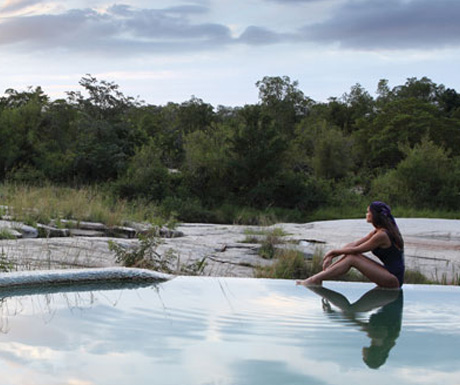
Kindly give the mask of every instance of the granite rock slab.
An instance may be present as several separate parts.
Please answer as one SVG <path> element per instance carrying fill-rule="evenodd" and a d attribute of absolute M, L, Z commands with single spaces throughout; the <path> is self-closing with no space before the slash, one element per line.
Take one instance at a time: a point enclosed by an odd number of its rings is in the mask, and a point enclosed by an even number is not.
<path fill-rule="evenodd" d="M 321 254 L 364 236 L 374 228 L 363 219 L 322 221 L 301 224 L 283 223 L 267 227 L 236 225 L 198 224 L 180 224 L 175 230 L 183 236 L 178 237 L 164 238 L 157 251 L 161 254 L 171 250 L 178 255 L 182 262 L 193 262 L 205 258 L 207 263 L 204 274 L 214 276 L 254 277 L 255 267 L 271 265 L 272 260 L 263 259 L 258 254 L 260 243 L 248 241 L 248 234 L 261 234 L 277 228 L 282 230 L 284 247 L 291 247 L 303 252 L 307 259 L 314 253 Z M 67 268 L 108 267 L 117 266 L 114 253 L 108 249 L 108 241 L 121 242 L 128 247 L 135 247 L 138 243 L 137 239 L 122 239 L 106 237 L 82 237 L 0 240 L 0 249 L 5 257 L 25 270 Z M 408 268 L 416 269 L 430 278 L 443 279 L 450 279 L 460 274 L 460 220 L 398 218 L 398 223 L 405 242 L 405 257 Z"/>

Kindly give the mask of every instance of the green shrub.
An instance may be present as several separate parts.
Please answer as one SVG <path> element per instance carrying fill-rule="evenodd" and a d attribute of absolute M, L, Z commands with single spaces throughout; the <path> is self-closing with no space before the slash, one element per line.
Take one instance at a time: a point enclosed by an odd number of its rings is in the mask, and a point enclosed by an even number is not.
<path fill-rule="evenodd" d="M 117 195 L 123 198 L 133 199 L 138 198 L 144 198 L 150 201 L 160 201 L 171 194 L 171 177 L 169 171 L 162 163 L 160 159 L 161 152 L 151 143 L 140 148 L 130 160 L 125 174 L 114 183 L 113 187 Z"/>
<path fill-rule="evenodd" d="M 404 205 L 420 208 L 442 208 L 455 210 L 460 208 L 460 200 L 458 194 L 460 190 L 460 171 L 458 170 L 459 160 L 450 158 L 445 150 L 430 141 L 425 140 L 408 151 L 407 157 L 394 169 L 375 179 L 372 185 L 372 195 L 395 204 Z"/>
<path fill-rule="evenodd" d="M 198 198 L 181 198 L 172 196 L 164 199 L 159 206 L 161 214 L 163 217 L 167 218 L 172 216 L 183 222 L 196 223 L 218 223 L 218 217 L 213 211 L 205 208 Z"/>
<path fill-rule="evenodd" d="M 126 248 L 113 241 L 109 241 L 109 249 L 115 253 L 116 257 L 116 262 L 126 267 L 132 267 L 149 269 L 170 274 L 175 274 L 198 275 L 202 273 L 206 265 L 206 258 L 190 263 L 181 263 L 179 256 L 171 249 L 161 255 L 157 250 L 162 241 L 159 235 L 159 227 L 154 227 L 148 233 L 139 235 L 139 246 L 132 248 Z"/>
<path fill-rule="evenodd" d="M 45 174 L 40 170 L 28 165 L 23 165 L 25 166 L 16 167 L 7 174 L 6 179 L 9 183 L 37 186 L 43 186 L 46 182 Z"/>
<path fill-rule="evenodd" d="M 302 279 L 309 276 L 310 274 L 308 266 L 302 253 L 294 250 L 284 250 L 277 254 L 273 264 L 267 267 L 260 267 L 256 269 L 255 276 L 259 278 L 294 279 Z"/>

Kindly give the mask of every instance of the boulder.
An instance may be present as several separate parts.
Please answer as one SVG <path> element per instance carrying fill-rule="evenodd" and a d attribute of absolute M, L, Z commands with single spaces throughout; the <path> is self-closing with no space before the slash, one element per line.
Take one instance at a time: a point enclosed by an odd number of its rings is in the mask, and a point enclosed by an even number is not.
<path fill-rule="evenodd" d="M 76 229 L 73 228 L 69 229 L 70 236 L 77 237 L 102 237 L 106 236 L 106 235 L 105 231 L 100 231 L 87 229 L 75 228 Z"/>
<path fill-rule="evenodd" d="M 37 224 L 37 227 L 41 236 L 46 238 L 55 237 L 66 237 L 70 236 L 70 233 L 69 229 L 65 228 L 58 228 L 46 225 L 41 224 Z"/>
<path fill-rule="evenodd" d="M 80 229 L 84 230 L 97 231 L 103 232 L 108 230 L 109 228 L 105 224 L 96 222 L 79 221 L 71 220 L 64 220 L 60 220 L 60 222 L 67 227 L 72 228 Z"/>
<path fill-rule="evenodd" d="M 38 230 L 30 226 L 24 224 L 20 222 L 0 220 L 0 229 L 4 229 L 14 236 L 18 238 L 34 238 L 38 237 Z"/>
<path fill-rule="evenodd" d="M 137 232 L 134 228 L 125 226 L 114 226 L 109 228 L 106 232 L 107 235 L 112 237 L 129 238 L 135 238 L 137 234 Z"/>

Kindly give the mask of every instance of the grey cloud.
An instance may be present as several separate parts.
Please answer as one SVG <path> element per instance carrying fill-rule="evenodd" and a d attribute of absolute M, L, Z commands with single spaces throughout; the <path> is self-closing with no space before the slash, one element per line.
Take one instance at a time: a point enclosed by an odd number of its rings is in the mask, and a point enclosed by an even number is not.
<path fill-rule="evenodd" d="M 94 10 L 73 10 L 57 15 L 44 15 L 9 18 L 0 23 L 0 45 L 13 45 L 18 48 L 30 51 L 48 49 L 54 49 L 62 51 L 98 52 L 102 54 L 111 54 L 135 52 L 200 50 L 220 46 L 231 42 L 230 29 L 223 25 L 210 23 L 193 23 L 193 15 L 204 13 L 206 9 L 200 6 L 193 6 L 175 7 L 163 9 L 138 9 L 123 5 L 116 5 L 111 7 L 105 12 L 98 12 Z"/>
<path fill-rule="evenodd" d="M 105 16 L 91 10 L 74 10 L 61 15 L 46 15 L 22 17 L 13 18 L 0 24 L 0 44 L 27 44 L 31 49 L 31 45 L 35 45 L 40 48 L 44 46 L 57 46 L 68 43 L 73 43 L 80 39 L 93 39 L 97 37 L 112 35 L 117 31 L 117 25 L 110 20 Z"/>
<path fill-rule="evenodd" d="M 183 6 L 178 6 L 167 8 L 166 11 L 171 13 L 186 14 L 202 14 L 207 12 L 208 8 L 203 6 L 193 5 L 185 5 Z"/>
<path fill-rule="evenodd" d="M 367 50 L 380 49 L 402 49 L 433 48 L 449 46 L 458 46 L 460 42 L 460 3 L 456 0 L 411 0 L 379 0 L 355 1 L 351 0 L 338 9 L 332 18 L 322 23 L 305 27 L 301 34 L 302 39 L 309 41 L 331 43 L 339 43 L 342 47 Z"/>
<path fill-rule="evenodd" d="M 294 3 L 292 4 L 303 3 L 312 3 L 325 2 L 329 2 L 329 0 L 264 0 L 270 2 L 275 2 L 283 4 L 289 3 L 287 4 Z"/>
<path fill-rule="evenodd" d="M 139 37 L 150 38 L 175 39 L 182 39 L 186 40 L 195 39 L 228 39 L 231 33 L 227 27 L 217 24 L 207 23 L 195 25 L 190 23 L 186 17 L 171 16 L 168 10 L 164 11 L 150 10 L 137 10 L 130 17 L 122 21 L 125 30 Z"/>
<path fill-rule="evenodd" d="M 365 50 L 388 49 L 429 48 L 460 45 L 460 2 L 455 0 L 344 0 L 337 4 L 331 17 L 324 21 L 295 30 L 290 33 L 280 33 L 275 29 L 262 24 L 249 26 L 238 38 L 232 37 L 230 28 L 222 24 L 198 21 L 209 11 L 205 3 L 155 9 L 142 9 L 120 4 L 114 5 L 103 12 L 87 9 L 73 10 L 59 14 L 54 14 L 4 18 L 0 22 L 0 47 L 9 45 L 27 52 L 80 52 L 101 55 L 137 54 L 157 52 L 187 52 L 218 49 L 234 44 L 261 45 L 279 44 L 285 42 L 303 44 L 307 43 L 327 44 L 338 43 L 341 47 Z M 286 3 L 317 2 L 324 0 L 286 0 Z M 25 0 L 15 5 L 33 4 L 35 0 Z"/>
<path fill-rule="evenodd" d="M 53 15 L 46 15 L 22 17 L 16 17 L 0 24 L 0 44 L 9 44 L 31 42 L 29 43 L 54 44 L 63 40 L 71 40 L 78 35 L 82 38 L 82 35 L 91 35 L 96 34 L 100 36 L 101 32 L 112 33 L 116 26 L 107 23 L 107 18 L 91 10 L 74 10 L 62 15 L 57 16 Z"/>
<path fill-rule="evenodd" d="M 265 28 L 254 26 L 249 26 L 238 39 L 239 42 L 248 44 L 253 45 L 261 45 L 274 44 L 279 42 L 283 40 L 283 35 L 277 33 Z"/>

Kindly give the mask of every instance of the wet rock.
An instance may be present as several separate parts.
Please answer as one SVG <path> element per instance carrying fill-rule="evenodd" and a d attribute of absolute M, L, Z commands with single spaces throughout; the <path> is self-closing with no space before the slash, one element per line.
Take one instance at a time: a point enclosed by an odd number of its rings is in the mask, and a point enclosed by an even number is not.
<path fill-rule="evenodd" d="M 30 226 L 24 224 L 20 222 L 0 220 L 0 228 L 17 238 L 34 238 L 38 237 L 38 230 Z"/>
<path fill-rule="evenodd" d="M 181 231 L 171 229 L 163 227 L 163 228 L 160 229 L 159 232 L 160 237 L 167 238 L 177 238 L 185 236 L 183 235 L 185 234 Z"/>
<path fill-rule="evenodd" d="M 77 237 L 102 237 L 106 236 L 105 231 L 101 231 L 85 229 L 78 228 L 76 229 L 69 229 L 70 236 Z"/>
<path fill-rule="evenodd" d="M 39 231 L 35 228 L 34 227 L 22 224 L 16 229 L 20 232 L 21 232 L 23 238 L 37 238 L 39 235 Z"/>
<path fill-rule="evenodd" d="M 154 226 L 148 223 L 126 222 L 125 225 L 135 230 L 139 234 L 147 234 L 153 230 Z M 161 227 L 159 230 L 159 236 L 166 238 L 178 238 L 184 236 L 184 232 L 178 230 L 172 229 L 165 227 Z"/>
<path fill-rule="evenodd" d="M 112 237 L 129 238 L 135 238 L 138 232 L 133 228 L 124 226 L 113 226 L 115 227 L 110 227 L 106 232 L 107 235 Z"/>
<path fill-rule="evenodd" d="M 70 232 L 69 229 L 65 228 L 58 228 L 46 225 L 41 224 L 37 224 L 38 231 L 42 238 L 43 237 L 47 238 L 54 237 L 66 237 L 70 236 Z"/>
<path fill-rule="evenodd" d="M 106 225 L 102 223 L 92 222 L 81 221 L 69 220 L 60 220 L 61 224 L 62 224 L 66 227 L 80 229 L 84 230 L 97 231 L 104 232 L 108 230 L 109 229 Z"/>

